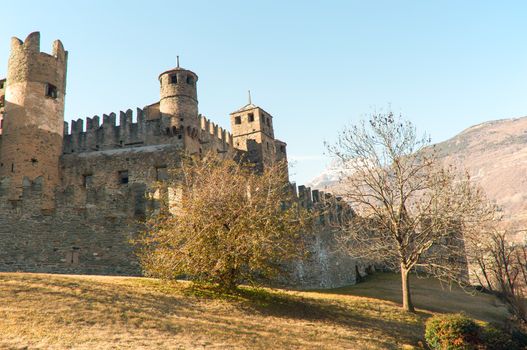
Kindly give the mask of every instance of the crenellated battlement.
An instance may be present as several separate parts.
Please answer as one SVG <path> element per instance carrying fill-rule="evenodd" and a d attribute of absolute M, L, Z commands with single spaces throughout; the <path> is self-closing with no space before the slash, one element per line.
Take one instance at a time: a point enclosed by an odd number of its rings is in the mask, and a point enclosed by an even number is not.
<path fill-rule="evenodd" d="M 339 226 L 344 217 L 354 216 L 354 212 L 350 205 L 341 197 L 318 190 L 311 190 L 311 188 L 302 185 L 298 187 L 297 197 L 300 204 L 303 208 L 315 211 L 318 215 L 318 224 L 322 226 Z"/>
<path fill-rule="evenodd" d="M 120 111 L 118 118 L 116 113 L 103 114 L 102 119 L 97 115 L 90 118 L 73 120 L 70 128 L 67 122 L 64 123 L 64 134 L 63 153 L 65 154 L 96 151 L 163 144 L 173 144 L 182 145 L 182 139 L 177 132 L 175 133 L 169 127 L 169 118 L 165 117 L 151 118 L 148 117 L 149 108 L 137 108 L 135 114 L 130 108 L 126 111 Z"/>
<path fill-rule="evenodd" d="M 211 121 L 207 118 L 205 116 L 199 115 L 199 123 L 201 130 L 201 134 L 200 134 L 202 142 L 207 141 L 207 138 L 211 138 L 218 141 L 228 148 L 233 148 L 233 135 L 229 132 L 218 125 Z"/>
<path fill-rule="evenodd" d="M 51 55 L 40 51 L 40 32 L 33 32 L 28 35 L 24 41 L 23 41 L 16 37 L 11 38 L 11 50 L 15 51 L 21 51 L 25 52 L 29 54 L 33 54 L 37 53 L 46 56 L 51 56 L 62 62 L 65 62 L 67 58 L 67 52 L 64 48 L 62 42 L 59 40 L 55 40 L 52 45 L 52 50 Z"/>
<path fill-rule="evenodd" d="M 64 136 L 63 153 L 65 154 L 144 146 L 166 144 L 174 144 L 183 145 L 183 137 L 186 133 L 191 137 L 199 138 L 204 151 L 211 149 L 216 149 L 220 152 L 232 151 L 233 143 L 233 137 L 231 133 L 201 115 L 198 117 L 200 129 L 171 127 L 170 117 L 155 115 L 151 116 L 147 113 L 152 109 L 146 108 L 137 108 L 135 114 L 130 108 L 126 111 L 120 111 L 118 117 L 116 113 L 103 114 L 102 118 L 98 115 L 84 119 L 71 120 L 71 124 L 64 122 Z"/>

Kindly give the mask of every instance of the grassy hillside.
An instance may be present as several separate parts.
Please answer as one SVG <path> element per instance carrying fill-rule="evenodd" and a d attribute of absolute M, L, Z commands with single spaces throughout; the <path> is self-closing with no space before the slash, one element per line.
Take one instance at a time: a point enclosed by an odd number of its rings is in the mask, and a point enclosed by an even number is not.
<path fill-rule="evenodd" d="M 457 289 L 445 291 L 433 280 L 414 280 L 415 301 L 419 311 L 416 316 L 402 313 L 398 305 L 399 280 L 392 274 L 377 274 L 364 283 L 355 286 L 322 292 L 299 292 L 279 290 L 245 288 L 238 295 L 218 295 L 213 290 L 191 288 L 184 282 L 169 285 L 153 279 L 92 276 L 73 276 L 15 273 L 2 273 L 0 277 L 0 348 L 15 349 L 218 349 L 229 348 L 284 349 L 387 349 L 412 348 L 422 339 L 423 321 L 434 312 L 455 312 L 463 310 L 468 314 L 483 321 L 500 321 L 508 317 L 505 308 L 489 295 L 469 295 Z"/>

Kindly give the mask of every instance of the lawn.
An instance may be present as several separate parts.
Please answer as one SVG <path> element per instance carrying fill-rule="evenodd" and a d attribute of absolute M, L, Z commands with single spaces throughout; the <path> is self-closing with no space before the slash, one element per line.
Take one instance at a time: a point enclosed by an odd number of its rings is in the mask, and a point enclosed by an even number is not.
<path fill-rule="evenodd" d="M 424 320 L 434 313 L 464 311 L 469 315 L 483 321 L 501 322 L 508 316 L 506 309 L 493 297 L 481 294 L 470 295 L 456 288 L 451 291 L 442 289 L 435 280 L 414 280 L 414 293 L 418 314 L 405 314 L 399 307 L 399 281 L 396 275 L 378 273 L 359 285 L 334 290 L 305 292 L 244 287 L 238 294 L 226 295 L 204 287 L 194 289 L 187 282 L 165 283 L 154 279 L 142 278 L 92 276 L 75 276 L 17 273 L 0 273 L 0 348 L 16 349 L 285 349 L 394 349 L 417 347 L 422 338 Z"/>

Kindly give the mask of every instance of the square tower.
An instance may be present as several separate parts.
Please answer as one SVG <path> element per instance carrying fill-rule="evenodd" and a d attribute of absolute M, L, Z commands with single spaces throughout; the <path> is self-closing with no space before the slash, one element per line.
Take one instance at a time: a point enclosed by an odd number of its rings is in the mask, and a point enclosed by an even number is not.
<path fill-rule="evenodd" d="M 272 115 L 256 105 L 250 103 L 230 114 L 231 126 L 234 148 L 244 152 L 248 161 L 257 165 L 258 169 L 262 170 L 266 165 L 278 160 L 286 160 L 285 149 L 285 143 L 281 142 L 277 143 L 274 137 L 273 120 Z"/>

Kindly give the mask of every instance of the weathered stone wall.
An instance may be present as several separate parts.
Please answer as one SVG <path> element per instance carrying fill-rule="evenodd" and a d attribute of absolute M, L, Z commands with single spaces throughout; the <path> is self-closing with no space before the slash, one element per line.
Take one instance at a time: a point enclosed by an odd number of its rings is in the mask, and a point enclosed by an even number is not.
<path fill-rule="evenodd" d="M 80 206 L 72 198 L 77 194 L 71 189 L 57 195 L 56 211 L 52 213 L 40 210 L 42 195 L 41 184 L 38 180 L 32 184 L 27 183 L 23 190 L 23 200 L 9 201 L 5 195 L 7 185 L 5 181 L 0 187 L 0 271 L 27 271 L 57 273 L 103 274 L 116 274 L 137 275 L 141 272 L 129 240 L 133 237 L 133 233 L 139 229 L 138 222 L 130 220 L 128 213 L 133 211 L 136 199 L 133 185 L 115 191 L 101 189 L 90 189 L 86 195 L 87 200 L 84 206 Z"/>
<path fill-rule="evenodd" d="M 149 185 L 159 179 L 160 168 L 178 167 L 180 149 L 174 144 L 63 155 L 61 159 L 62 176 L 65 180 L 62 188 L 56 192 L 55 212 L 41 211 L 40 204 L 42 196 L 41 179 L 25 183 L 21 201 L 9 201 L 5 193 L 10 183 L 6 180 L 0 184 L 0 271 L 28 271 L 62 273 L 97 274 L 140 275 L 141 271 L 131 241 L 142 228 L 141 222 L 146 214 L 156 209 L 158 203 L 146 194 L 153 193 Z M 313 233 L 306 234 L 304 240 L 309 253 L 305 259 L 295 262 L 289 267 L 290 275 L 277 283 L 296 288 L 332 288 L 355 283 L 357 269 L 364 270 L 357 262 L 339 250 L 332 227 L 345 207 L 338 199 L 330 195 L 300 187 L 299 192 L 301 204 L 307 208 L 322 209 Z M 128 171 L 128 183 L 120 182 L 119 171 Z M 91 177 L 87 183 L 86 175 Z"/>
<path fill-rule="evenodd" d="M 355 284 L 358 278 L 357 273 L 362 276 L 366 276 L 366 268 L 358 260 L 354 259 L 341 250 L 336 239 L 336 232 L 328 228 L 322 228 L 313 233 L 304 235 L 307 253 L 304 259 L 293 262 L 290 271 L 290 275 L 282 281 L 284 285 L 304 289 L 314 289 L 335 288 Z"/>

